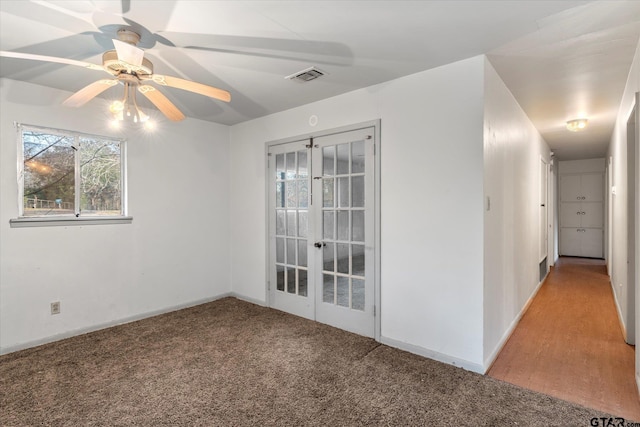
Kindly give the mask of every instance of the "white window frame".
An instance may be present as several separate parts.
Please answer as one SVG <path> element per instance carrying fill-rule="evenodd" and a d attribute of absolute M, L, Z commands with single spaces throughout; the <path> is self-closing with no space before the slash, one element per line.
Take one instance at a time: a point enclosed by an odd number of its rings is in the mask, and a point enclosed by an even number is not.
<path fill-rule="evenodd" d="M 127 215 L 127 178 L 126 174 L 127 150 L 126 140 L 123 139 L 68 130 L 57 129 L 16 123 L 18 153 L 17 166 L 18 196 L 18 218 L 9 219 L 11 227 L 31 227 L 38 226 L 108 224 L 131 223 L 133 218 Z M 80 175 L 79 152 L 76 152 L 74 169 L 75 177 L 75 199 L 74 204 L 75 214 L 62 214 L 43 216 L 24 216 L 24 150 L 23 131 L 32 131 L 69 137 L 77 141 L 81 138 L 92 138 L 116 141 L 120 144 L 121 210 L 119 215 L 107 215 L 101 216 L 93 215 L 83 216 L 79 210 L 80 200 Z"/>

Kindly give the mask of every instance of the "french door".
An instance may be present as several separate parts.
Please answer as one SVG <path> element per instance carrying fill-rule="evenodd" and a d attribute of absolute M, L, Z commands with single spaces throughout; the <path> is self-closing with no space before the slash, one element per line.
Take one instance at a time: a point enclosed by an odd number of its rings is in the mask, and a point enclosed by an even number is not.
<path fill-rule="evenodd" d="M 363 335 L 375 336 L 375 250 L 374 127 L 272 146 L 269 149 L 269 299 L 272 307 Z"/>

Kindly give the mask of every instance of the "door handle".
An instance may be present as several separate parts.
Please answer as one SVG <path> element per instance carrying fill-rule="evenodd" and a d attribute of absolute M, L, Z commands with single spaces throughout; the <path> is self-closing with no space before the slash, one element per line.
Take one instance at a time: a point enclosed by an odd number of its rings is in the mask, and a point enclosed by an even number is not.
<path fill-rule="evenodd" d="M 322 247 L 326 246 L 326 243 L 322 242 L 315 242 L 314 245 L 314 247 L 318 248 L 322 248 Z"/>

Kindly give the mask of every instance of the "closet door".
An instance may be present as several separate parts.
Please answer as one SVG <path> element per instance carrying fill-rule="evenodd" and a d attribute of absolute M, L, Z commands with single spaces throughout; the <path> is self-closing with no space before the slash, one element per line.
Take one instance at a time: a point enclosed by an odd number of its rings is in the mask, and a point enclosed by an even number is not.
<path fill-rule="evenodd" d="M 560 175 L 560 197 L 561 201 L 570 202 L 577 201 L 581 201 L 582 194 L 581 187 L 581 179 L 580 175 Z"/>
<path fill-rule="evenodd" d="M 581 256 L 585 257 L 596 258 L 602 258 L 604 254 L 603 253 L 603 230 L 596 228 L 582 228 L 581 237 Z"/>
<path fill-rule="evenodd" d="M 580 228 L 560 228 L 560 247 L 559 249 L 560 255 L 567 256 L 582 256 L 581 241 L 581 233 L 582 233 Z"/>
<path fill-rule="evenodd" d="M 582 203 L 580 207 L 581 217 L 581 226 L 589 228 L 598 228 L 602 229 L 604 222 L 604 214 L 603 203 L 599 202 L 594 202 L 590 203 Z"/>
<path fill-rule="evenodd" d="M 586 173 L 581 175 L 581 197 L 585 197 L 581 201 L 592 202 L 590 201 L 598 202 L 602 202 L 604 199 L 604 175 L 601 173 Z"/>
<path fill-rule="evenodd" d="M 560 227 L 580 227 L 582 223 L 582 208 L 580 203 L 568 202 L 562 202 L 560 205 Z"/>

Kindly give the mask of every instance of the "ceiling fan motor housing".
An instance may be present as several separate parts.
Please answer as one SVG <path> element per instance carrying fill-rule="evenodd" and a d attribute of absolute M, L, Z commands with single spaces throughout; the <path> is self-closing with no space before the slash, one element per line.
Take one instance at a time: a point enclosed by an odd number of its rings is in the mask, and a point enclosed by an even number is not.
<path fill-rule="evenodd" d="M 145 58 L 143 58 L 141 66 L 136 66 L 119 60 L 117 54 L 116 50 L 111 50 L 103 53 L 103 64 L 106 69 L 115 76 L 126 74 L 134 75 L 140 77 L 146 77 L 153 74 L 153 63 Z"/>
<path fill-rule="evenodd" d="M 140 40 L 140 35 L 132 31 L 125 28 L 122 28 L 118 30 L 117 35 L 118 40 L 127 43 L 137 46 Z"/>

